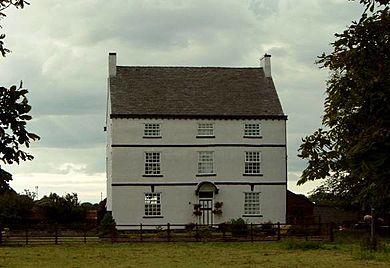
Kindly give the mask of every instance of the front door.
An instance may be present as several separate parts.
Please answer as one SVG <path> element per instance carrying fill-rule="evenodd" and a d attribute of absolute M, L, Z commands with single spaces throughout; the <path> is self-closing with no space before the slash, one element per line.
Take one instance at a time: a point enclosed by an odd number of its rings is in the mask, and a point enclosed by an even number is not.
<path fill-rule="evenodd" d="M 200 198 L 199 201 L 200 206 L 200 210 L 202 213 L 200 216 L 199 220 L 199 224 L 204 225 L 212 225 L 213 223 L 213 215 L 212 211 L 213 207 L 213 199 L 211 198 Z"/>

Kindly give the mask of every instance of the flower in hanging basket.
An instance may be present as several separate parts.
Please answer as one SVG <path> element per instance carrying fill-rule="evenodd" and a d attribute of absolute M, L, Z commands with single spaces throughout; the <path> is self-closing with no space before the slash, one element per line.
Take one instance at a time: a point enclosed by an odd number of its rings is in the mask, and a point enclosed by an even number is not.
<path fill-rule="evenodd" d="M 215 209 L 211 211 L 213 212 L 212 213 L 217 215 L 221 215 L 222 214 L 222 210 L 220 209 Z"/>
<path fill-rule="evenodd" d="M 196 210 L 192 213 L 197 216 L 198 216 L 202 215 L 202 211 L 198 210 Z"/>
<path fill-rule="evenodd" d="M 195 204 L 193 205 L 194 209 L 193 214 L 197 216 L 198 216 L 202 215 L 201 206 L 200 204 Z"/>
<path fill-rule="evenodd" d="M 215 209 L 221 209 L 223 205 L 223 202 L 216 202 L 214 205 Z"/>

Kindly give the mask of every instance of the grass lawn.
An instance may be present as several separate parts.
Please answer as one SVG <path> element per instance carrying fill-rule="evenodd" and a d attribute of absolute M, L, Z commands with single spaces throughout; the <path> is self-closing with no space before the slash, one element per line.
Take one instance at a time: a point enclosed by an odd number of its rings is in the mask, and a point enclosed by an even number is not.
<path fill-rule="evenodd" d="M 114 244 L 106 243 L 72 244 L 37 246 L 0 247 L 0 267 L 102 267 L 208 267 L 317 267 L 390 267 L 390 255 L 389 244 L 380 252 L 361 251 L 358 243 L 340 243 L 296 242 L 291 240 L 278 242 L 211 243 L 144 243 Z"/>

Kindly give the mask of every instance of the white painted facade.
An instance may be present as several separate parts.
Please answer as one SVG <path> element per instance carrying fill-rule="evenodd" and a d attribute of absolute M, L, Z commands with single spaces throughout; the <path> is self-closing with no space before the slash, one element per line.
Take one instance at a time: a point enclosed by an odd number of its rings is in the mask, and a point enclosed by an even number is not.
<path fill-rule="evenodd" d="M 213 209 L 216 202 L 223 202 L 222 214 L 209 214 L 213 217 L 207 222 L 217 224 L 241 217 L 251 223 L 277 222 L 286 223 L 286 190 L 287 184 L 286 121 L 282 119 L 246 119 L 175 119 L 153 118 L 110 118 L 110 98 L 107 97 L 107 210 L 111 211 L 119 229 L 130 229 L 122 225 L 155 224 L 174 224 L 205 223 L 200 216 L 194 215 L 194 204 L 199 204 L 202 198 L 195 192 L 201 182 L 211 182 L 212 184 L 204 183 L 200 191 L 213 191 L 212 204 Z M 161 157 L 160 167 L 162 172 L 159 177 L 145 176 L 145 152 L 159 152 Z M 214 174 L 210 176 L 198 176 L 198 152 L 214 152 Z M 260 175 L 245 175 L 245 152 L 261 152 Z M 152 216 L 145 215 L 145 196 L 149 193 L 160 193 L 161 211 L 160 215 Z M 253 215 L 245 214 L 245 196 L 247 192 L 260 193 L 260 213 Z M 212 123 L 214 128 L 214 138 L 198 138 L 198 123 Z M 261 127 L 261 137 L 244 138 L 244 126 L 249 123 L 258 123 Z M 145 124 L 160 124 L 161 138 L 144 138 Z M 214 187 L 218 188 L 217 193 Z"/>
<path fill-rule="evenodd" d="M 218 223 L 241 217 L 253 223 L 269 222 L 285 222 L 286 208 L 286 151 L 285 120 L 199 120 L 177 119 L 109 119 L 108 133 L 109 140 L 108 144 L 115 147 L 108 146 L 108 209 L 111 209 L 118 225 L 137 224 L 177 223 L 184 224 L 198 221 L 197 216 L 193 215 L 193 204 L 200 203 L 195 193 L 196 185 L 174 185 L 178 183 L 193 183 L 197 184 L 203 181 L 208 181 L 222 184 L 217 186 L 220 190 L 214 197 L 214 202 L 223 202 L 222 215 L 214 216 L 214 223 Z M 144 217 L 144 194 L 151 191 L 151 187 L 144 185 L 149 183 L 155 184 L 154 191 L 161 193 L 161 213 L 163 217 L 149 218 Z M 244 193 L 251 191 L 251 184 L 255 184 L 253 188 L 253 192 L 260 192 L 261 217 L 244 217 Z M 161 152 L 161 177 L 144 177 L 144 152 Z M 244 176 L 245 151 L 261 151 L 261 170 L 262 176 Z M 214 162 L 215 176 L 197 176 L 198 156 L 199 151 L 214 151 Z M 199 122 L 209 122 L 214 124 L 214 130 L 215 138 L 197 138 L 197 128 Z M 161 138 L 151 139 L 143 138 L 144 127 L 145 123 L 159 123 L 161 127 Z M 244 124 L 253 122 L 260 123 L 262 138 L 244 138 Z M 128 183 L 138 184 L 141 186 L 124 186 Z M 266 185 L 262 183 L 280 183 L 280 185 Z M 243 185 L 228 185 L 237 182 L 243 183 Z M 113 186 L 109 184 L 119 184 L 123 186 Z"/>

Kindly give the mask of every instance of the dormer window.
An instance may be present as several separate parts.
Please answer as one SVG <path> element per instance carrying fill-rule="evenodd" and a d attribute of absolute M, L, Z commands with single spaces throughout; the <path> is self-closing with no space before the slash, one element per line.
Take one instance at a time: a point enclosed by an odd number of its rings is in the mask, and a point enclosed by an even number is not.
<path fill-rule="evenodd" d="M 156 123 L 146 123 L 148 124 L 144 124 L 144 138 L 161 138 L 161 133 L 160 124 Z"/>
<path fill-rule="evenodd" d="M 261 138 L 261 127 L 260 123 L 247 123 L 249 124 L 245 124 L 244 129 L 244 137 L 250 137 Z"/>
<path fill-rule="evenodd" d="M 198 127 L 197 136 L 199 138 L 203 137 L 210 138 L 215 137 L 214 134 L 214 124 L 212 123 L 198 123 Z"/>

